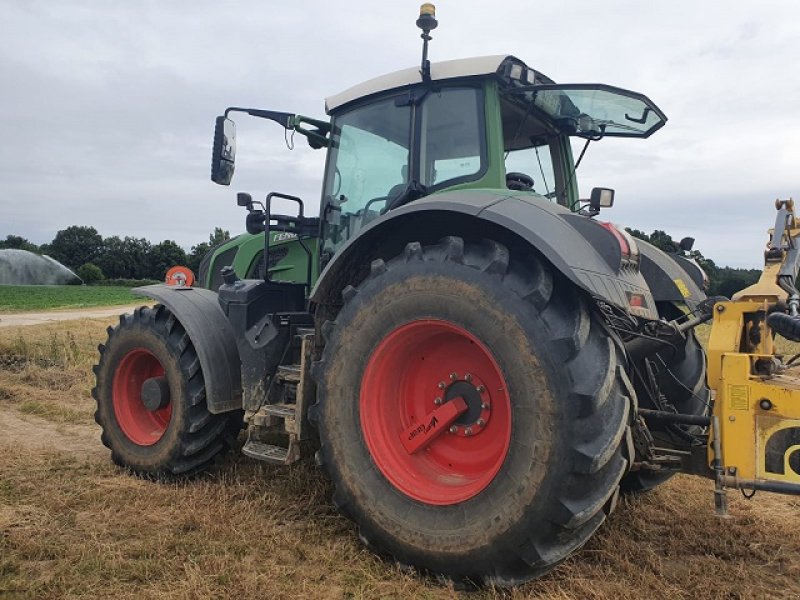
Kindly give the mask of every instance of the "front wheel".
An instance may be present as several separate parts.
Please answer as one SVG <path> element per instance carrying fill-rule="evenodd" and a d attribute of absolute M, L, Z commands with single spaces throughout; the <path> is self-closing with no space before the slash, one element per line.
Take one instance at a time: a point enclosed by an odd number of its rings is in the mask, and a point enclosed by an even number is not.
<path fill-rule="evenodd" d="M 387 263 L 374 261 L 370 277 L 357 288 L 344 289 L 345 305 L 331 326 L 323 355 L 314 372 L 318 380 L 318 402 L 310 414 L 319 427 L 321 447 L 318 457 L 335 483 L 334 504 L 359 525 L 362 539 L 373 549 L 396 560 L 459 581 L 514 585 L 548 571 L 585 543 L 615 506 L 620 481 L 628 466 L 626 454 L 630 402 L 617 361 L 616 345 L 589 310 L 581 294 L 533 257 L 511 257 L 505 247 L 490 240 L 467 245 L 459 238 L 446 238 L 434 246 L 410 243 L 403 254 Z"/>
<path fill-rule="evenodd" d="M 706 381 L 706 358 L 704 350 L 693 332 L 688 332 L 682 344 L 669 350 L 654 354 L 651 360 L 653 378 L 666 401 L 680 413 L 707 417 L 711 409 L 711 394 Z M 669 448 L 685 448 L 687 443 L 686 434 L 697 435 L 703 432 L 703 428 L 696 426 L 670 426 L 662 423 L 655 422 L 647 424 L 657 446 Z M 622 481 L 622 491 L 636 493 L 650 491 L 669 480 L 676 472 L 672 471 L 660 472 L 641 470 L 628 473 Z M 652 402 L 652 393 L 644 381 L 644 365 L 640 364 L 633 378 L 633 383 L 641 407 L 662 411 L 662 407 Z M 669 312 L 670 318 L 674 318 L 675 312 Z"/>
<path fill-rule="evenodd" d="M 101 441 L 112 451 L 112 461 L 139 474 L 158 477 L 169 475 L 188 475 L 206 468 L 214 458 L 232 446 L 241 424 L 241 411 L 213 416 L 207 409 L 203 373 L 192 342 L 180 323 L 170 311 L 160 304 L 153 308 L 143 307 L 130 314 L 121 316 L 119 326 L 108 329 L 108 341 L 99 347 L 100 359 L 94 370 L 97 383 L 91 393 L 98 404 L 94 419 L 102 428 Z"/>

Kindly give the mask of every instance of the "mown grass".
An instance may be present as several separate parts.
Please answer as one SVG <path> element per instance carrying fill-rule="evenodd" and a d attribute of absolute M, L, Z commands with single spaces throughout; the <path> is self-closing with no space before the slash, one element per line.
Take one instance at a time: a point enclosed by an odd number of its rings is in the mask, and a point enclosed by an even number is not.
<path fill-rule="evenodd" d="M 0 598 L 428 598 L 503 599 L 544 598 L 800 598 L 800 530 L 793 526 L 800 516 L 798 499 L 759 493 L 752 502 L 731 493 L 731 520 L 714 518 L 711 482 L 680 475 L 652 493 L 627 498 L 586 547 L 542 579 L 509 591 L 486 589 L 466 594 L 381 560 L 361 546 L 354 526 L 330 506 L 330 485 L 309 460 L 286 468 L 268 466 L 231 454 L 206 475 L 190 481 L 159 483 L 138 479 L 113 466 L 92 422 L 91 369 L 108 320 L 57 323 L 4 331 L 0 343 Z"/>
<path fill-rule="evenodd" d="M 128 287 L 106 286 L 77 286 L 37 285 L 33 286 L 9 285 L 0 285 L 0 312 L 19 312 L 54 309 L 83 308 L 130 304 L 142 299 L 133 295 Z"/>

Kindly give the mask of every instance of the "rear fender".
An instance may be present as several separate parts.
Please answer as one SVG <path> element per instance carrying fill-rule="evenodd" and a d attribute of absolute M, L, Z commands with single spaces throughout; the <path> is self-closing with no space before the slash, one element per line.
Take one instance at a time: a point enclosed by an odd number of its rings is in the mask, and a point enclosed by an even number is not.
<path fill-rule="evenodd" d="M 645 281 L 635 266 L 623 266 L 621 249 L 615 236 L 592 220 L 576 214 L 542 197 L 531 195 L 519 196 L 492 190 L 444 192 L 427 197 L 404 206 L 374 220 L 346 243 L 326 266 L 312 293 L 311 300 L 316 305 L 337 306 L 340 302 L 340 294 L 344 286 L 359 281 L 366 273 L 370 261 L 376 258 L 388 259 L 399 254 L 407 242 L 434 243 L 440 236 L 458 235 L 474 239 L 486 236 L 508 245 L 510 241 L 532 247 L 573 283 L 593 296 L 629 312 L 629 294 L 641 294 L 645 306 L 638 309 L 637 316 L 654 319 L 658 318 L 655 304 Z"/>
<path fill-rule="evenodd" d="M 216 414 L 242 408 L 242 389 L 240 363 L 234 331 L 219 303 L 217 294 L 202 288 L 180 287 L 161 284 L 136 288 L 131 291 L 137 295 L 152 298 L 170 310 L 186 331 L 196 350 L 204 376 L 208 412 Z"/>

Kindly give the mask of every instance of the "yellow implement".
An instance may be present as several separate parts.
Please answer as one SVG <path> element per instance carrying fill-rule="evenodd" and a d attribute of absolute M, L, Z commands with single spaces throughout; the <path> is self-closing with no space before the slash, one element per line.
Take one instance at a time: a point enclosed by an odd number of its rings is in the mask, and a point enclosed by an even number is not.
<path fill-rule="evenodd" d="M 708 446 L 708 461 L 714 471 L 717 485 L 717 510 L 721 515 L 726 512 L 725 488 L 769 491 L 800 495 L 800 364 L 796 369 L 775 353 L 773 342 L 775 332 L 795 341 L 800 320 L 798 315 L 799 295 L 794 285 L 799 266 L 797 243 L 800 231 L 795 219 L 793 200 L 775 202 L 778 214 L 765 255 L 765 268 L 759 282 L 734 295 L 733 300 L 716 303 L 713 310 L 713 322 L 707 351 L 708 385 L 715 393 Z"/>

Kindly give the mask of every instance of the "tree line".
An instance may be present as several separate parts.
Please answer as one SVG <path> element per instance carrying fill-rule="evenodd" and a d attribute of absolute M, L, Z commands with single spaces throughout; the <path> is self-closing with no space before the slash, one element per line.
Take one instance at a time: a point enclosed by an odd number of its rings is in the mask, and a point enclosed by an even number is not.
<path fill-rule="evenodd" d="M 706 291 L 709 296 L 724 296 L 729 298 L 735 293 L 756 282 L 761 275 L 762 269 L 748 269 L 717 266 L 714 261 L 704 256 L 700 251 L 693 249 L 685 254 L 689 258 L 694 259 L 701 267 L 709 278 L 709 287 Z M 625 228 L 632 236 L 646 241 L 668 253 L 680 252 L 679 244 L 673 240 L 671 236 L 664 231 L 656 230 L 648 235 L 638 229 Z"/>
<path fill-rule="evenodd" d="M 163 280 L 168 269 L 175 265 L 186 265 L 197 274 L 202 257 L 214 246 L 229 239 L 231 233 L 218 227 L 210 234 L 208 240 L 192 246 L 188 253 L 174 241 L 167 239 L 155 245 L 143 238 L 110 236 L 104 239 L 93 226 L 71 226 L 57 232 L 51 243 L 38 246 L 20 236 L 8 235 L 4 241 L 0 239 L 0 249 L 20 249 L 51 256 L 74 271 L 87 283 L 107 279 L 150 280 Z M 708 294 L 728 297 L 756 281 L 761 273 L 761 269 L 744 269 L 718 266 L 699 251 L 693 249 L 687 255 L 697 261 L 709 277 L 710 282 Z M 626 229 L 630 234 L 646 241 L 669 253 L 679 252 L 678 243 L 665 231 L 655 230 L 650 235 L 635 229 Z"/>
<path fill-rule="evenodd" d="M 0 240 L 0 249 L 20 249 L 39 254 L 46 254 L 68 267 L 87 283 L 94 283 L 105 279 L 146 280 L 163 280 L 168 269 L 176 265 L 188 266 L 197 274 L 202 257 L 214 246 L 229 239 L 231 233 L 218 227 L 210 234 L 208 240 L 194 245 L 188 253 L 174 241 L 167 240 L 154 244 L 143 238 L 111 236 L 103 238 L 94 227 L 74 225 L 58 232 L 50 243 L 39 246 L 20 236 L 8 235 L 5 240 Z"/>

